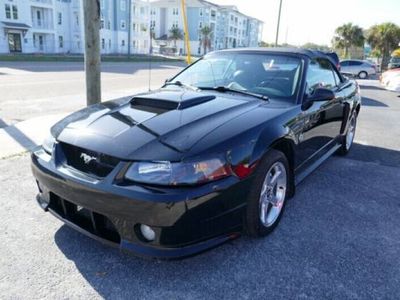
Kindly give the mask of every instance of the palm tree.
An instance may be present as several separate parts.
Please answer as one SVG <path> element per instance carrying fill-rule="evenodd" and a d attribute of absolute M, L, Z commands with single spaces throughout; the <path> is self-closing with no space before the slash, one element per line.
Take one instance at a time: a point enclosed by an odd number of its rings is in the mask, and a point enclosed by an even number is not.
<path fill-rule="evenodd" d="M 169 37 L 170 39 L 174 41 L 174 47 L 176 50 L 177 46 L 177 40 L 182 40 L 183 38 L 183 34 L 182 30 L 176 27 L 172 27 L 169 31 L 170 36 Z"/>
<path fill-rule="evenodd" d="M 211 45 L 211 38 L 213 33 L 211 28 L 210 27 L 206 25 L 207 26 L 202 27 L 200 31 L 201 37 L 202 37 L 201 39 L 202 41 L 201 42 L 203 46 L 204 52 L 205 55 L 207 51 L 207 49 L 210 49 Z"/>
<path fill-rule="evenodd" d="M 372 26 L 371 28 L 367 30 L 367 41 L 376 52 L 382 54 L 382 66 L 385 67 L 387 66 L 390 56 L 391 51 L 395 49 L 400 41 L 400 27 L 393 23 L 384 23 L 377 25 Z"/>
<path fill-rule="evenodd" d="M 334 48 L 344 49 L 344 55 L 347 59 L 349 48 L 354 46 L 359 47 L 363 47 L 365 39 L 363 33 L 363 29 L 360 27 L 351 23 L 347 23 L 335 29 L 335 34 L 332 41 Z"/>

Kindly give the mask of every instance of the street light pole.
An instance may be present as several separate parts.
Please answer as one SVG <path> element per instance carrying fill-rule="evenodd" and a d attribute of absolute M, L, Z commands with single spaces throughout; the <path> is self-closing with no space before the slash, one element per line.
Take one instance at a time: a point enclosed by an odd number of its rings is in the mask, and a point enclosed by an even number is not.
<path fill-rule="evenodd" d="M 278 46 L 279 29 L 280 25 L 281 12 L 282 4 L 282 0 L 280 0 L 279 10 L 278 17 L 277 28 L 276 35 L 275 46 Z"/>

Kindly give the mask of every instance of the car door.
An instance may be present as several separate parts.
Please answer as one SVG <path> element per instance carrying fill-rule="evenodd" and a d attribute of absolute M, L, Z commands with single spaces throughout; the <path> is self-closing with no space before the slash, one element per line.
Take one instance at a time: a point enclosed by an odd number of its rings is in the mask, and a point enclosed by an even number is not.
<path fill-rule="evenodd" d="M 308 164 L 312 163 L 322 155 L 331 149 L 336 143 L 339 136 L 344 113 L 343 93 L 340 89 L 340 78 L 329 61 L 325 59 L 315 59 L 310 62 L 307 69 L 306 78 L 306 87 L 303 102 L 319 87 L 330 88 L 335 94 L 335 98 L 328 101 L 318 101 L 304 107 L 302 112 L 303 124 L 302 132 L 299 137 L 298 154 L 297 161 L 298 163 L 297 168 L 307 168 Z"/>

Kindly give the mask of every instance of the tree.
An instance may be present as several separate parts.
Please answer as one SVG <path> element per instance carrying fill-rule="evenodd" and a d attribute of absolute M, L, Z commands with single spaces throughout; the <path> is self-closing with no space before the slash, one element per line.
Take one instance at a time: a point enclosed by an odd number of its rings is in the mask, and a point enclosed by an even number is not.
<path fill-rule="evenodd" d="M 388 22 L 380 24 L 373 26 L 367 30 L 367 41 L 371 46 L 374 50 L 379 51 L 382 56 L 382 67 L 386 67 L 389 61 L 391 51 L 395 49 L 400 41 L 400 27 L 393 23 Z"/>
<path fill-rule="evenodd" d="M 335 29 L 335 34 L 332 41 L 334 48 L 340 49 L 344 49 L 344 55 L 347 59 L 349 52 L 349 48 L 354 47 L 361 47 L 364 45 L 365 37 L 364 39 L 363 29 L 360 27 L 351 23 L 347 23 Z"/>
<path fill-rule="evenodd" d="M 200 29 L 201 38 L 201 42 L 204 50 L 204 54 L 206 54 L 207 50 L 211 48 L 211 38 L 213 33 L 211 28 L 209 26 L 205 26 Z"/>
<path fill-rule="evenodd" d="M 174 41 L 174 47 L 176 50 L 177 46 L 177 40 L 182 40 L 183 38 L 183 34 L 182 30 L 176 27 L 172 27 L 169 31 L 170 36 L 169 37 L 170 39 Z"/>

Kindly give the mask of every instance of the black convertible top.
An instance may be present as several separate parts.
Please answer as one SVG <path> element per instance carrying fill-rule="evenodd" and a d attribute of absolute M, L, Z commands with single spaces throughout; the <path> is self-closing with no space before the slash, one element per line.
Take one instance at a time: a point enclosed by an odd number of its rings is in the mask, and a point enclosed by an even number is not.
<path fill-rule="evenodd" d="M 306 56 L 312 59 L 318 58 L 322 58 L 330 60 L 337 69 L 339 65 L 339 60 L 337 54 L 333 52 L 327 53 L 317 50 L 313 50 L 301 48 L 289 47 L 276 47 L 272 48 L 262 47 L 254 47 L 252 48 L 233 48 L 221 50 L 214 51 L 209 53 L 210 55 L 220 53 L 235 53 L 239 52 L 250 53 L 258 52 L 263 53 L 276 53 L 293 54 L 297 55 Z"/>
<path fill-rule="evenodd" d="M 315 58 L 327 58 L 332 60 L 329 55 L 328 55 L 321 51 L 301 48 L 279 47 L 272 48 L 262 47 L 256 47 L 252 48 L 234 48 L 214 51 L 209 53 L 212 54 L 230 52 L 253 52 L 276 53 L 284 53 L 301 55 L 306 56 L 312 59 Z"/>

